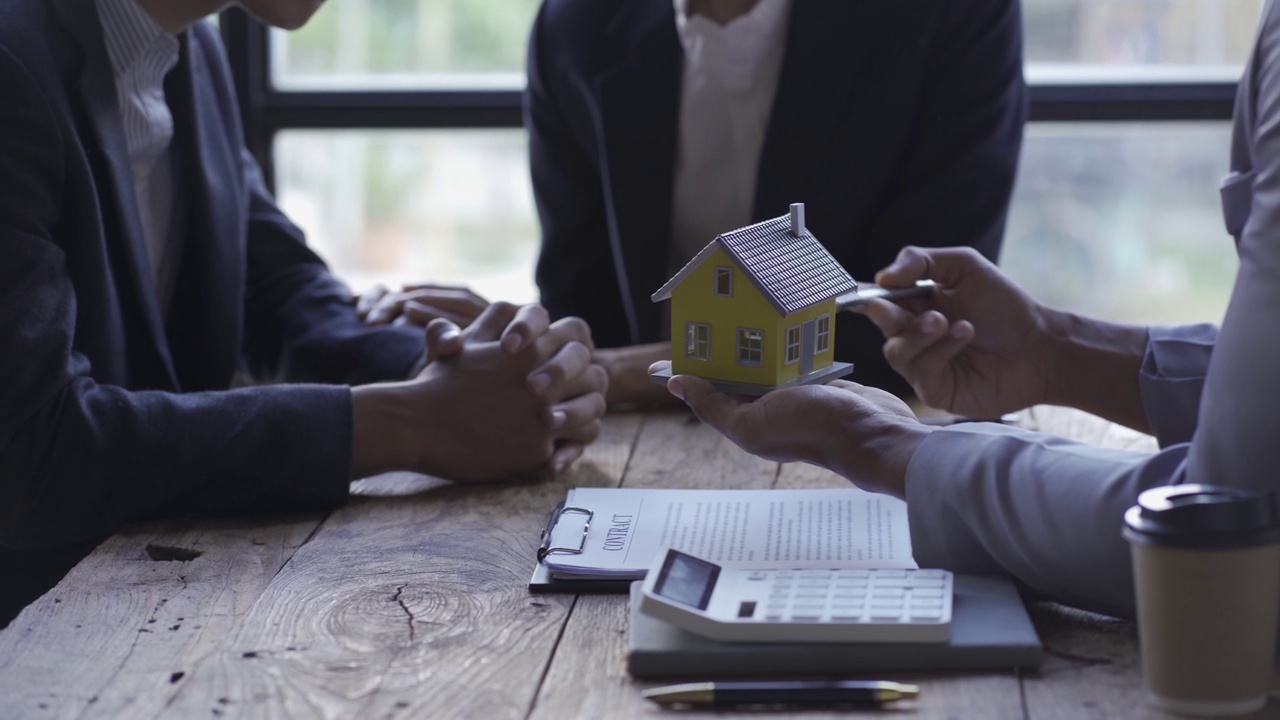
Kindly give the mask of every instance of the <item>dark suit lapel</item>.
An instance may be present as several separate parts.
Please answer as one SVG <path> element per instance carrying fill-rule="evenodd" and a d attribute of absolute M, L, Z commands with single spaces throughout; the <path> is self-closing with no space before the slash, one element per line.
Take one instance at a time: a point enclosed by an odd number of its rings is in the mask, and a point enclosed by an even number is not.
<path fill-rule="evenodd" d="M 639 343 L 658 322 L 660 308 L 648 299 L 667 279 L 666 274 L 670 242 L 672 191 L 677 140 L 680 82 L 683 53 L 676 33 L 673 4 L 659 0 L 639 0 L 629 3 L 610 26 L 611 40 L 623 55 L 619 63 L 593 78 L 592 90 L 600 111 L 595 119 L 597 136 L 602 138 L 601 163 L 614 257 L 620 259 L 619 278 L 627 308 L 632 340 Z"/>
<path fill-rule="evenodd" d="M 786 50 L 759 164 L 752 219 L 758 221 L 784 214 L 791 202 L 802 202 L 816 191 L 815 183 L 824 182 L 818 171 L 830 148 L 840 118 L 846 114 L 864 63 L 877 41 L 877 16 L 882 3 L 857 0 L 794 0 L 788 29 Z M 865 112 L 876 112 L 869 106 Z"/>
<path fill-rule="evenodd" d="M 78 97 L 83 106 L 80 121 L 93 140 L 85 143 L 99 189 L 98 195 L 110 239 L 110 227 L 113 222 L 121 247 L 110 248 L 112 252 L 120 252 L 127 276 L 154 347 L 175 389 L 177 382 L 165 337 L 163 320 L 151 273 L 151 269 L 116 92 L 113 72 L 94 3 L 77 0 L 51 0 L 59 20 L 79 45 L 83 56 L 72 98 Z"/>
<path fill-rule="evenodd" d="M 225 389 L 235 369 L 240 346 L 239 325 L 244 282 L 243 249 L 244 200 L 239 191 L 239 156 L 226 140 L 226 129 L 219 124 L 223 116 L 209 84 L 200 80 L 210 76 L 201 53 L 193 50 L 190 31 L 183 37 L 180 60 L 166 80 L 166 97 L 174 117 L 173 151 L 182 159 L 177 176 L 185 212 L 174 242 L 181 244 L 181 255 L 169 323 L 175 358 L 185 390 Z"/>

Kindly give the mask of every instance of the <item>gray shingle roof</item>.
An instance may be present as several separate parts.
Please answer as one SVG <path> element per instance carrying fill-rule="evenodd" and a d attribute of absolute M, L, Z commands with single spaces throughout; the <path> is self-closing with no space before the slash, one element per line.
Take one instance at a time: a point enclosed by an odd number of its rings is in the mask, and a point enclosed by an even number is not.
<path fill-rule="evenodd" d="M 845 270 L 807 229 L 799 238 L 790 233 L 790 216 L 782 216 L 718 236 L 652 297 L 655 302 L 668 298 L 674 288 L 720 246 L 730 255 L 780 314 L 784 316 L 857 289 L 857 285 Z"/>

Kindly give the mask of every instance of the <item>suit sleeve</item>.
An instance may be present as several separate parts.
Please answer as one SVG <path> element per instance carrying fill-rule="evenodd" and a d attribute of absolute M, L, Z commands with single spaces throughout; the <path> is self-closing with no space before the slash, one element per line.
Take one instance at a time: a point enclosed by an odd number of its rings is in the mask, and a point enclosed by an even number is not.
<path fill-rule="evenodd" d="M 296 381 L 357 384 L 405 378 L 426 349 L 423 329 L 405 326 L 368 326 L 356 315 L 349 288 L 332 276 L 324 262 L 307 247 L 303 233 L 282 214 L 266 189 L 256 163 L 246 150 L 243 154 L 244 179 L 251 195 L 247 245 L 247 281 L 245 303 L 245 353 L 252 368 L 282 370 L 283 376 Z"/>
<path fill-rule="evenodd" d="M 604 347 L 631 343 L 607 226 L 603 179 L 593 159 L 593 149 L 584 144 L 596 135 L 570 123 L 569 115 L 594 123 L 586 88 L 573 85 L 584 82 L 582 68 L 569 67 L 575 52 L 564 44 L 583 43 L 583 37 L 570 26 L 569 9 L 552 2 L 544 3 L 535 22 L 529 42 L 524 117 L 528 136 L 532 185 L 543 236 L 535 275 L 542 302 L 554 319 L 575 314 L 590 323 L 596 343 Z M 570 105 L 583 104 L 571 113 Z"/>
<path fill-rule="evenodd" d="M 1197 483 L 1242 487 L 1273 493 L 1280 489 L 1275 470 L 1280 464 L 1280 414 L 1275 403 L 1280 396 L 1280 333 L 1275 332 L 1275 308 L 1280 307 L 1280 31 L 1273 3 L 1264 19 L 1252 65 L 1239 92 L 1256 94 L 1255 134 L 1250 139 L 1255 170 L 1252 209 L 1239 242 L 1240 268 L 1221 330 L 1195 326 L 1179 330 L 1178 351 L 1158 359 L 1149 351 L 1142 373 L 1154 372 L 1168 381 L 1162 387 L 1142 378 L 1144 403 L 1154 424 L 1167 443 L 1185 434 L 1187 442 L 1166 445 L 1154 456 L 1105 450 L 1032 433 L 993 426 L 945 429 L 925 439 L 908 469 L 907 494 L 917 561 L 967 572 L 1007 572 L 1044 594 L 1085 608 L 1132 617 L 1134 600 L 1128 547 L 1120 535 L 1122 516 L 1143 489 L 1166 484 Z M 1168 331 L 1152 332 L 1155 345 L 1171 343 Z"/>
<path fill-rule="evenodd" d="M 349 289 L 331 275 L 323 261 L 306 246 L 304 233 L 279 210 L 264 181 L 258 165 L 246 149 L 240 131 L 241 123 L 224 50 L 215 30 L 201 22 L 192 28 L 192 40 L 203 55 L 221 106 L 223 124 L 240 153 L 243 186 L 248 196 L 247 256 L 245 302 L 245 353 L 247 362 L 256 375 L 326 383 L 358 384 L 404 378 L 426 348 L 423 331 L 409 327 L 368 326 L 356 316 Z"/>
<path fill-rule="evenodd" d="M 89 360 L 74 349 L 78 300 L 67 269 L 70 263 L 93 262 L 93 241 L 56 236 L 64 214 L 93 210 L 66 206 L 70 140 L 63 136 L 66 127 L 29 71 L 5 48 L 0 46 L 0 83 L 6 99 L 0 106 L 0 258 L 0 455 L 0 543 L 12 548 L 35 548 L 65 545 L 108 535 L 122 523 L 168 508 L 195 511 L 249 511 L 285 506 L 297 509 L 331 506 L 347 497 L 352 437 L 350 392 L 345 388 L 314 386 L 255 388 L 224 392 L 183 394 L 133 390 L 96 382 Z"/>

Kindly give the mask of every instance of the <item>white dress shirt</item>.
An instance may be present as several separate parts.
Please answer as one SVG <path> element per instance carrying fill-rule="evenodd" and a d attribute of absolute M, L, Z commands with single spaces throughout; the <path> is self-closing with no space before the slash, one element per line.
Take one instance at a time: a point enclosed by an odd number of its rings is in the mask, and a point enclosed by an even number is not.
<path fill-rule="evenodd" d="M 166 102 L 163 85 L 165 76 L 178 63 L 179 41 L 168 33 L 134 0 L 95 0 L 104 32 L 105 45 L 111 62 L 133 178 L 135 196 L 139 207 L 152 273 L 163 308 L 166 304 L 168 281 L 165 260 L 169 247 L 174 205 L 174 183 L 170 146 L 174 131 L 172 115 Z"/>
<path fill-rule="evenodd" d="M 749 224 L 752 213 L 759 159 L 784 57 L 790 0 L 760 0 L 749 12 L 722 26 L 702 15 L 688 16 L 688 0 L 674 0 L 677 29 L 684 51 L 678 142 L 673 188 L 671 273 L 675 272 L 718 235 Z"/>

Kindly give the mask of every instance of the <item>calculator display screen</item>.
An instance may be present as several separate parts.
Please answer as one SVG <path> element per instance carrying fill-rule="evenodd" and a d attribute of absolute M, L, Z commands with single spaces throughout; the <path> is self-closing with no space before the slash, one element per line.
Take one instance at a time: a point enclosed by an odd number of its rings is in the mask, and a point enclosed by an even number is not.
<path fill-rule="evenodd" d="M 654 593 L 662 597 L 702 610 L 706 609 L 721 568 L 716 565 L 671 549 L 668 553 L 655 584 Z"/>

